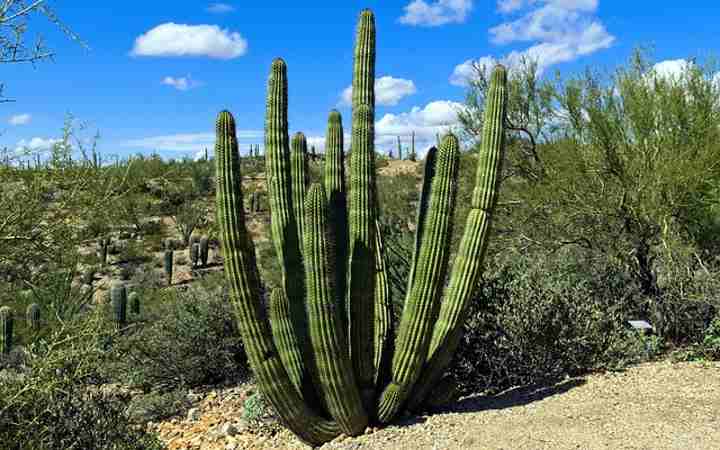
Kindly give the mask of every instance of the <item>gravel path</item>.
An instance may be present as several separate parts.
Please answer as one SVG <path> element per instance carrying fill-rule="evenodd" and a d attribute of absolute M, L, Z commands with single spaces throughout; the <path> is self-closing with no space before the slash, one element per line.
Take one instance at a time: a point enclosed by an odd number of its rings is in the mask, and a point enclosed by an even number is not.
<path fill-rule="evenodd" d="M 656 362 L 633 367 L 624 372 L 591 375 L 587 377 L 567 380 L 551 387 L 536 389 L 513 389 L 491 398 L 481 396 L 462 399 L 452 411 L 412 419 L 356 438 L 339 439 L 320 448 L 350 450 L 373 449 L 443 450 L 448 449 L 533 449 L 646 449 L 650 450 L 673 449 L 720 449 L 720 363 L 684 363 Z M 298 441 L 286 430 L 272 437 L 237 438 L 217 446 L 192 448 L 271 449 L 310 449 Z"/>

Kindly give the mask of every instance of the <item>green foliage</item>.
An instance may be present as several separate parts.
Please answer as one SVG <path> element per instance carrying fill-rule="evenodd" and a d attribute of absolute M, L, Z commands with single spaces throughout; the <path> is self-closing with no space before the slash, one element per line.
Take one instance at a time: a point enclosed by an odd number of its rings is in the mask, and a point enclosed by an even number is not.
<path fill-rule="evenodd" d="M 0 387 L 0 448 L 11 450 L 48 450 L 74 448 L 93 450 L 107 449 L 130 450 L 159 450 L 163 447 L 157 438 L 130 423 L 125 413 L 129 395 L 115 389 L 108 389 L 97 384 L 103 380 L 102 374 L 107 355 L 105 344 L 114 338 L 114 331 L 106 327 L 101 315 L 90 315 L 85 320 L 68 322 L 61 328 L 55 331 L 45 340 L 29 348 L 22 369 L 11 368 L 5 371 L 5 377 Z"/>
<path fill-rule="evenodd" d="M 5 306 L 5 307 L 0 308 L 0 354 L 5 355 L 9 354 L 13 347 L 13 325 L 14 323 L 13 312 L 11 308 Z"/>
<path fill-rule="evenodd" d="M 36 331 L 40 329 L 41 325 L 41 310 L 40 306 L 36 303 L 31 303 L 26 310 L 26 324 L 29 329 Z"/>
<path fill-rule="evenodd" d="M 233 310 L 225 295 L 215 287 L 218 280 L 209 280 L 204 286 L 193 287 L 184 292 L 166 291 L 150 292 L 146 294 L 145 309 L 142 322 L 114 344 L 114 362 L 110 369 L 113 379 L 140 388 L 145 392 L 156 391 L 168 392 L 181 388 L 189 388 L 245 378 L 248 374 L 243 347 L 234 318 Z"/>

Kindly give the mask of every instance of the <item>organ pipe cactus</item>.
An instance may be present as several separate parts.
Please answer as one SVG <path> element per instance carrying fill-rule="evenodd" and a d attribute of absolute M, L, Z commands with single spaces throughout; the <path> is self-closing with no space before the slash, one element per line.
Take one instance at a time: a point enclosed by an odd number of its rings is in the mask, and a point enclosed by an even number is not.
<path fill-rule="evenodd" d="M 216 156 L 218 181 L 217 216 L 225 257 L 225 271 L 245 348 L 259 386 L 285 424 L 302 439 L 316 446 L 343 434 L 358 435 L 370 422 L 390 422 L 403 410 L 453 399 L 456 391 L 449 379 L 442 377 L 459 339 L 468 302 L 479 276 L 497 192 L 503 146 L 506 74 L 502 66 L 495 67 L 486 107 L 485 128 L 471 210 L 446 289 L 446 282 L 459 166 L 459 142 L 453 134 L 444 135 L 437 150 L 431 148 L 426 159 L 426 172 L 419 207 L 414 254 L 405 302 L 395 340 L 392 328 L 383 244 L 379 226 L 374 154 L 374 91 L 375 27 L 372 12 L 362 11 L 358 28 L 353 79 L 352 147 L 348 190 L 345 185 L 341 116 L 335 110 L 328 119 L 324 187 L 314 183 L 299 203 L 293 189 L 305 192 L 305 175 L 292 164 L 287 119 L 287 67 L 281 59 L 274 60 L 269 77 L 265 130 L 266 166 L 271 219 L 271 235 L 281 269 L 282 281 L 272 292 L 269 311 L 264 308 L 254 246 L 245 225 L 239 157 L 234 119 L 227 110 L 218 114 Z"/>
<path fill-rule="evenodd" d="M 40 306 L 36 303 L 31 303 L 26 310 L 26 323 L 28 328 L 32 330 L 36 331 L 40 329 L 41 321 L 41 313 Z"/>
<path fill-rule="evenodd" d="M 110 293 L 111 302 L 113 313 L 113 317 L 115 325 L 119 329 L 123 328 L 127 322 L 127 291 L 124 284 L 116 281 L 111 284 Z"/>
<path fill-rule="evenodd" d="M 13 344 L 13 310 L 9 307 L 2 307 L 0 310 L 0 354 L 9 354 Z"/>

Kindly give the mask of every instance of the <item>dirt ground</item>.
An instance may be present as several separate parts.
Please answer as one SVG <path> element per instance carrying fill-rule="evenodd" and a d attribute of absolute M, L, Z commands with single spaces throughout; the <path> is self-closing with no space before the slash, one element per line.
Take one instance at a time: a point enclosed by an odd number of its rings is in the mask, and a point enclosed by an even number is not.
<path fill-rule="evenodd" d="M 478 396 L 461 399 L 452 410 L 415 418 L 354 438 L 341 439 L 325 444 L 321 449 L 406 449 L 410 450 L 491 449 L 495 450 L 526 449 L 538 450 L 549 449 L 641 449 L 645 450 L 678 449 L 720 449 L 720 363 L 672 363 L 665 361 L 638 365 L 623 372 L 590 375 L 586 377 L 566 380 L 556 385 L 531 389 L 512 389 L 493 397 Z M 273 436 L 254 436 L 248 432 L 212 439 L 190 434 L 183 437 L 194 444 L 185 447 L 176 439 L 172 448 L 218 449 L 310 449 L 285 430 Z M 199 435 L 206 428 L 184 421 L 175 421 L 173 436 L 183 435 L 193 427 Z M 224 416 L 240 416 L 240 411 L 216 401 L 215 411 L 203 411 L 203 415 L 211 416 L 221 410 Z"/>

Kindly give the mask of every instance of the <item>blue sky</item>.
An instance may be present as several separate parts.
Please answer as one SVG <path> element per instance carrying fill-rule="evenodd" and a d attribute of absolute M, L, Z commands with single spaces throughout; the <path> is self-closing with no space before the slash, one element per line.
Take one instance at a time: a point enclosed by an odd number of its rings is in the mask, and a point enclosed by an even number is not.
<path fill-rule="evenodd" d="M 671 71 L 684 58 L 718 55 L 717 24 L 720 20 L 720 5 L 710 1 L 666 2 L 599 0 L 416 0 L 281 2 L 129 1 L 119 2 L 56 1 L 50 3 L 57 15 L 90 46 L 89 51 L 69 40 L 48 21 L 38 17 L 30 22 L 30 33 L 41 33 L 57 56 L 36 65 L 4 65 L 1 82 L 5 84 L 5 95 L 17 101 L 0 105 L 0 145 L 12 149 L 22 146 L 43 150 L 58 138 L 67 112 L 89 125 L 86 137 L 100 131 L 99 148 L 106 154 L 150 153 L 155 150 L 168 157 L 183 157 L 213 146 L 214 116 L 225 107 L 234 113 L 243 152 L 252 144 L 261 143 L 267 74 L 273 57 L 282 56 L 288 63 L 291 132 L 304 131 L 321 148 L 328 110 L 338 107 L 349 132 L 350 109 L 343 101 L 343 93 L 351 82 L 353 40 L 357 15 L 364 7 L 375 11 L 378 34 L 377 59 L 377 145 L 382 151 L 394 147 L 395 136 L 416 132 L 421 149 L 434 140 L 435 133 L 456 123 L 454 111 L 465 96 L 464 78 L 470 61 L 512 61 L 521 53 L 537 56 L 547 76 L 557 69 L 568 75 L 588 67 L 610 69 L 625 62 L 636 45 L 653 46 L 653 58 Z"/>

